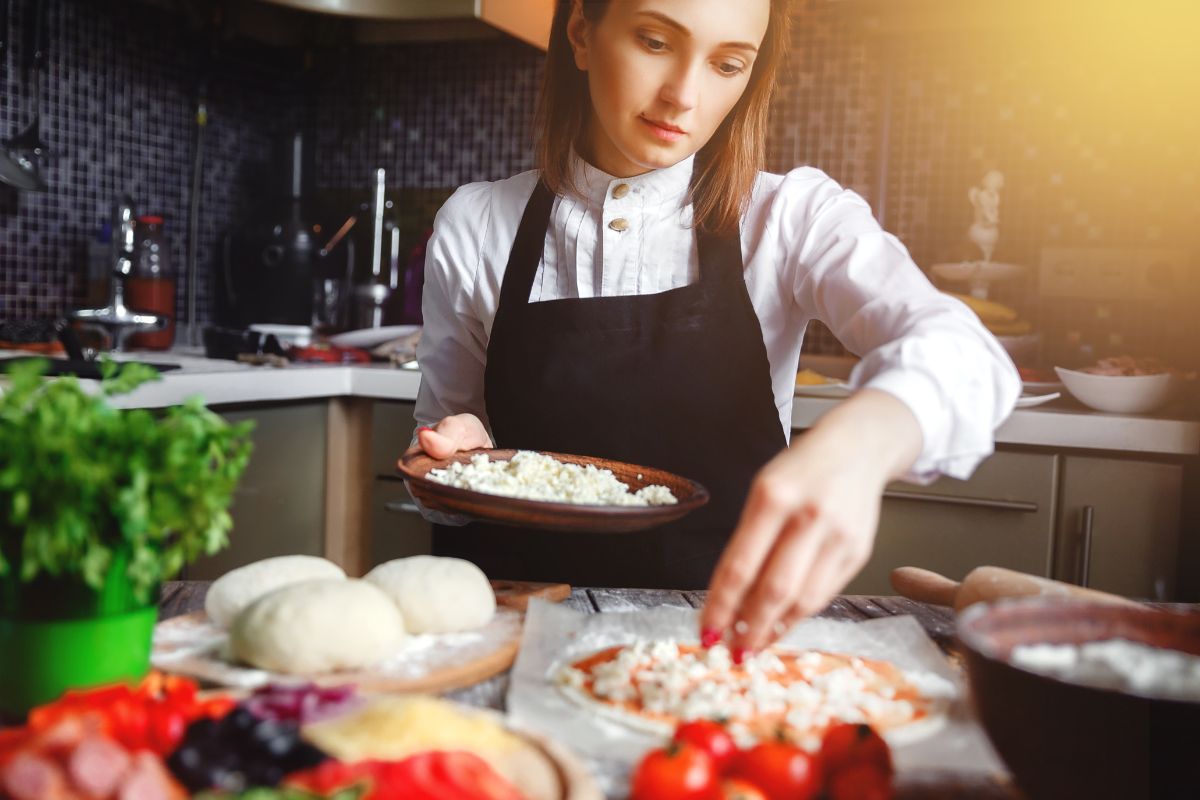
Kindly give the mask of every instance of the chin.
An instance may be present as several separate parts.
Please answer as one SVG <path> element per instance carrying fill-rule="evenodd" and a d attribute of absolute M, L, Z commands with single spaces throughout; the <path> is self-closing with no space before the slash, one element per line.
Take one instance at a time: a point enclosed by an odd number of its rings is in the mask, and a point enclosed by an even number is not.
<path fill-rule="evenodd" d="M 694 151 L 684 144 L 649 144 L 630 148 L 626 155 L 631 161 L 647 169 L 655 170 L 670 167 L 675 165 L 692 155 Z"/>

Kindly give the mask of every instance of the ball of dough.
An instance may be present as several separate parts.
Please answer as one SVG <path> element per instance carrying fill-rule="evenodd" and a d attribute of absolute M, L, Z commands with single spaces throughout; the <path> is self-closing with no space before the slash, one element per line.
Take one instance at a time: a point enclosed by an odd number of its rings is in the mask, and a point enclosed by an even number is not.
<path fill-rule="evenodd" d="M 260 668 L 292 674 L 309 674 L 370 666 L 395 653 L 406 634 L 400 611 L 387 595 L 371 583 L 360 580 L 317 579 L 295 583 L 277 589 L 257 599 L 235 618 L 230 633 L 231 646 L 236 657 Z"/>
<path fill-rule="evenodd" d="M 487 577 L 475 564 L 462 559 L 430 556 L 415 556 L 389 561 L 374 568 L 363 578 L 378 586 L 394 600 L 404 617 L 407 633 L 444 633 L 468 630 L 484 626 L 495 613 L 495 596 Z"/>
<path fill-rule="evenodd" d="M 305 555 L 289 555 L 264 559 L 235 569 L 217 579 L 210 588 L 205 600 L 205 609 L 210 620 L 219 627 L 228 628 L 238 613 L 264 594 L 286 585 L 310 579 L 345 579 L 345 573 L 341 567 L 323 558 Z"/>

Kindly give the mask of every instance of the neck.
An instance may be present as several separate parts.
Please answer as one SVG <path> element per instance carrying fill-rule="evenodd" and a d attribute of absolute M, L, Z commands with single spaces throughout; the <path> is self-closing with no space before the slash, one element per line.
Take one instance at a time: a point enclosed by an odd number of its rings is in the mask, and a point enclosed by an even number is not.
<path fill-rule="evenodd" d="M 603 134 L 597 135 L 598 122 L 593 116 L 576 145 L 577 154 L 594 167 L 615 178 L 629 178 L 645 174 L 654 170 L 636 164 L 623 157 L 609 143 L 603 143 L 598 146 L 597 141 Z"/>

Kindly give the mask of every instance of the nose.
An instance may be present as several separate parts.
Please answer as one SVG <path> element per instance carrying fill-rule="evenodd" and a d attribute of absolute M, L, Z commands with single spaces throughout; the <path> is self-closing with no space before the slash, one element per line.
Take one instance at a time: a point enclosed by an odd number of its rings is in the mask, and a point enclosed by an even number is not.
<path fill-rule="evenodd" d="M 660 94 L 661 98 L 679 111 L 690 111 L 698 105 L 703 65 L 701 61 L 693 59 L 681 62 L 668 76 L 662 87 Z"/>

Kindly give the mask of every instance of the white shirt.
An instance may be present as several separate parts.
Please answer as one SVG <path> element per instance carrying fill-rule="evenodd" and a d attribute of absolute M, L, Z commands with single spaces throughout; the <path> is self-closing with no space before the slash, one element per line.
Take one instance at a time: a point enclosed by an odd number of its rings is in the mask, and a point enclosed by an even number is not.
<path fill-rule="evenodd" d="M 803 166 L 783 175 L 760 173 L 740 227 L 746 286 L 762 330 L 781 427 L 790 438 L 795 378 L 804 330 L 813 318 L 824 322 L 847 348 L 862 357 L 851 375 L 850 385 L 888 391 L 912 409 L 923 435 L 923 447 L 907 478 L 924 483 L 942 474 L 965 479 L 993 449 L 993 430 L 1010 414 L 1020 390 L 1019 376 L 1005 351 L 964 304 L 934 289 L 898 239 L 881 229 L 865 201 L 818 170 Z M 576 158 L 580 195 L 556 196 L 529 301 L 656 293 L 688 284 L 698 278 L 698 252 L 686 196 L 695 158 L 633 178 L 614 178 Z M 532 170 L 501 181 L 472 183 L 459 188 L 438 213 L 427 251 L 423 300 L 424 332 L 417 352 L 423 378 L 416 404 L 417 423 L 430 426 L 447 415 L 470 412 L 488 424 L 483 385 L 487 348 L 509 255 L 524 209 L 539 176 Z M 618 218 L 629 224 L 622 232 L 608 225 Z"/>

